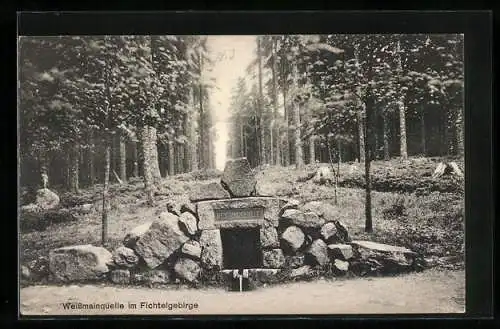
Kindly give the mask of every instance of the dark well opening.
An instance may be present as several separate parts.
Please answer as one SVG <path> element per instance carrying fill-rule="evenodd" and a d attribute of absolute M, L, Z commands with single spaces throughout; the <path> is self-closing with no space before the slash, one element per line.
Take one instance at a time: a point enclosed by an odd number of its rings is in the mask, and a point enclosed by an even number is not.
<path fill-rule="evenodd" d="M 252 228 L 229 228 L 220 230 L 222 243 L 223 255 L 223 268 L 228 269 L 239 269 L 258 268 L 262 267 L 262 254 L 260 246 L 260 231 L 258 227 Z"/>

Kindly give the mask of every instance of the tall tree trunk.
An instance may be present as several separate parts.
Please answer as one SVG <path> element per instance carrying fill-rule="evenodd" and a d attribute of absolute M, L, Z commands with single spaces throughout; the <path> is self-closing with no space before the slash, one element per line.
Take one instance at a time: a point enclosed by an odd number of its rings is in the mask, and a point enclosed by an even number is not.
<path fill-rule="evenodd" d="M 197 148 L 198 144 L 198 137 L 196 131 L 196 124 L 197 120 L 195 107 L 195 103 L 194 86 L 190 91 L 190 100 L 192 105 L 191 109 L 189 113 L 189 136 L 190 170 L 194 171 L 198 170 L 198 152 Z"/>
<path fill-rule="evenodd" d="M 407 149 L 406 121 L 406 117 L 405 98 L 403 94 L 400 94 L 398 102 L 399 115 L 400 129 L 400 156 L 402 160 L 406 160 L 408 158 Z M 401 43 L 398 39 L 396 48 L 397 58 L 397 74 L 400 75 L 402 74 Z"/>
<path fill-rule="evenodd" d="M 70 146 L 70 153 L 69 158 L 70 162 L 69 175 L 69 185 L 70 191 L 74 192 L 78 192 L 79 188 L 79 167 L 80 151 L 78 143 L 73 144 L 75 145 Z"/>
<path fill-rule="evenodd" d="M 374 151 L 373 158 L 374 160 L 378 160 L 379 156 L 379 136 L 378 121 L 378 116 L 375 116 L 374 121 L 373 133 L 374 135 Z"/>
<path fill-rule="evenodd" d="M 258 101 L 259 125 L 260 138 L 260 164 L 264 164 L 267 162 L 266 155 L 265 137 L 263 105 L 263 94 L 262 79 L 263 81 L 262 72 L 262 65 L 261 42 L 261 38 L 257 36 L 258 67 L 258 90 L 259 94 Z"/>
<path fill-rule="evenodd" d="M 364 103 L 361 103 L 361 104 L 357 113 L 358 128 L 359 148 L 359 160 L 361 163 L 365 162 L 365 154 L 366 156 L 365 149 L 366 142 L 365 129 L 365 113 L 366 109 Z"/>
<path fill-rule="evenodd" d="M 421 132 L 421 151 L 423 156 L 425 157 L 427 153 L 426 142 L 426 135 L 425 116 L 425 110 L 424 106 L 421 106 L 420 118 Z"/>
<path fill-rule="evenodd" d="M 139 177 L 139 167 L 138 163 L 139 159 L 138 158 L 138 143 L 135 139 L 133 142 L 132 140 L 132 148 L 133 166 L 133 177 Z"/>
<path fill-rule="evenodd" d="M 315 136 L 310 136 L 309 139 L 309 152 L 310 164 L 314 164 L 315 162 Z"/>
<path fill-rule="evenodd" d="M 373 135 L 372 127 L 371 112 L 373 109 L 366 105 L 365 109 L 366 113 L 366 117 L 364 125 L 365 137 L 364 143 L 365 161 L 364 160 L 365 166 L 365 232 L 370 233 L 373 231 L 371 201 L 371 184 L 370 169 L 372 158 L 372 148 L 371 139 Z"/>
<path fill-rule="evenodd" d="M 106 248 L 108 241 L 108 212 L 110 207 L 109 202 L 109 184 L 111 161 L 111 136 L 106 136 L 105 141 L 105 163 L 104 174 L 103 197 L 102 220 L 102 232 L 101 238 L 102 246 Z"/>
<path fill-rule="evenodd" d="M 457 112 L 456 125 L 456 134 L 457 154 L 459 156 L 464 156 L 464 147 L 465 149 L 464 141 L 465 143 L 464 134 L 464 127 L 463 112 L 463 107 L 460 107 Z"/>
<path fill-rule="evenodd" d="M 143 171 L 145 187 L 146 194 L 147 200 L 148 205 L 153 206 L 154 204 L 154 181 L 152 165 L 153 167 L 152 158 L 150 143 L 150 126 L 144 125 L 141 129 L 142 158 Z"/>
<path fill-rule="evenodd" d="M 157 130 L 154 126 L 149 126 L 149 135 L 150 133 L 149 141 L 149 145 L 148 143 L 152 164 L 151 162 L 151 166 L 153 181 L 155 186 L 159 186 L 161 182 L 161 172 L 159 166 L 158 148 L 157 143 Z"/>
<path fill-rule="evenodd" d="M 342 153 L 343 149 L 342 148 L 342 144 L 340 139 L 337 140 L 338 157 L 338 162 L 339 164 L 342 163 L 342 158 L 343 160 Z M 338 172 L 337 174 L 339 174 Z"/>
<path fill-rule="evenodd" d="M 302 168 L 304 163 L 303 156 L 302 148 L 301 135 L 300 106 L 298 100 L 294 100 L 293 103 L 294 126 L 295 130 L 294 138 L 295 150 L 295 164 L 297 169 Z M 298 84 L 297 80 L 298 76 L 297 67 L 294 63 L 294 74 L 293 72 L 295 90 L 298 90 Z"/>
<path fill-rule="evenodd" d="M 125 136 L 121 135 L 119 137 L 119 149 L 120 157 L 119 155 L 120 163 L 120 179 L 124 182 L 128 181 L 127 180 L 126 161 L 126 141 Z"/>
<path fill-rule="evenodd" d="M 285 128 L 283 148 L 283 165 L 286 167 L 290 165 L 290 144 L 289 137 L 290 131 L 289 120 L 289 111 L 287 105 L 286 99 L 287 95 L 286 86 L 284 86 L 282 91 L 283 95 L 284 109 L 284 114 Z"/>
<path fill-rule="evenodd" d="M 274 153 L 275 157 L 274 161 L 275 165 L 281 165 L 281 140 L 280 127 L 278 121 L 278 94 L 277 96 L 278 91 L 277 70 L 277 52 L 276 50 L 277 46 L 276 41 L 273 37 L 272 48 L 272 80 L 273 84 L 272 88 L 273 114 L 275 135 L 274 133 L 275 145 L 275 149 Z"/>
<path fill-rule="evenodd" d="M 40 179 L 41 179 L 40 183 L 42 187 L 43 188 L 47 188 L 49 185 L 49 161 L 47 152 L 44 150 L 42 150 L 39 155 L 39 167 Z"/>
<path fill-rule="evenodd" d="M 169 153 L 168 160 L 168 175 L 171 176 L 175 175 L 175 158 L 174 145 L 173 141 L 168 141 L 168 155 Z"/>
<path fill-rule="evenodd" d="M 242 157 L 247 157 L 247 155 L 245 149 L 245 143 L 244 126 L 244 122 L 242 117 L 241 116 L 239 121 L 240 135 L 240 139 L 239 152 L 239 156 Z"/>
<path fill-rule="evenodd" d="M 190 172 L 191 170 L 190 165 L 191 167 L 191 159 L 189 143 L 189 128 L 190 130 L 189 117 L 187 113 L 184 117 L 183 124 L 183 135 L 187 137 L 184 141 L 183 148 L 183 162 L 182 166 L 183 168 L 183 172 Z M 191 108 L 190 106 L 189 111 Z"/>
<path fill-rule="evenodd" d="M 407 147 L 406 121 L 406 114 L 404 102 L 404 98 L 400 98 L 402 99 L 398 102 L 399 111 L 400 127 L 400 156 L 402 160 L 406 160 L 408 158 Z"/>
<path fill-rule="evenodd" d="M 95 184 L 96 180 L 95 163 L 95 159 L 94 155 L 96 150 L 93 132 L 92 131 L 89 133 L 88 140 L 89 147 L 87 150 L 88 172 L 88 178 L 89 186 L 93 186 Z"/>
<path fill-rule="evenodd" d="M 390 160 L 389 141 L 389 134 L 390 130 L 388 114 L 384 111 L 383 120 L 383 134 L 384 154 L 384 160 L 386 160 L 386 161 Z"/>

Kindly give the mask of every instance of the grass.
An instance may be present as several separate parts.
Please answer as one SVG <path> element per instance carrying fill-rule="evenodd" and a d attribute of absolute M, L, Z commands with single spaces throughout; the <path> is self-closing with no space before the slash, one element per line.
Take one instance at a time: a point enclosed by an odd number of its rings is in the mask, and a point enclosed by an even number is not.
<path fill-rule="evenodd" d="M 453 188 L 450 192 L 430 191 L 426 193 L 402 193 L 398 191 L 372 192 L 372 209 L 374 232 L 369 234 L 364 232 L 365 210 L 365 194 L 363 189 L 358 188 L 338 187 L 337 192 L 339 219 L 347 225 L 352 239 L 365 239 L 407 247 L 431 258 L 448 258 L 447 264 L 457 264 L 463 267 L 464 215 L 464 195 Z M 157 206 L 153 208 L 146 206 L 143 184 L 137 180 L 123 186 L 115 184 L 110 185 L 111 205 L 108 222 L 109 242 L 108 249 L 113 249 L 121 244 L 123 237 L 131 229 L 153 219 L 161 212 L 166 210 L 166 204 L 171 200 L 184 200 L 189 196 L 189 192 L 204 178 L 203 182 L 218 181 L 221 174 L 215 171 L 209 174 L 183 175 L 173 176 L 163 180 L 161 189 L 156 198 Z M 77 222 L 54 224 L 44 231 L 38 232 L 20 233 L 20 263 L 24 264 L 41 256 L 47 256 L 50 249 L 76 244 L 86 244 L 101 245 L 101 232 L 102 186 L 98 185 L 92 188 L 82 190 L 79 194 L 60 193 L 62 203 L 71 206 L 84 203 L 92 203 L 94 207 L 91 213 L 80 216 Z M 259 189 L 269 194 L 297 199 L 303 202 L 318 200 L 334 204 L 335 193 L 331 186 L 317 185 L 310 181 L 298 183 L 296 179 L 312 168 L 308 166 L 303 170 L 296 170 L 292 167 L 286 168 L 269 167 L 258 171 L 257 176 Z M 432 160 L 411 160 L 419 165 L 401 165 L 394 163 L 394 169 L 391 177 L 398 175 L 403 180 L 410 176 L 423 175 L 434 170 L 436 161 Z M 385 177 L 381 173 L 391 170 L 389 164 L 381 161 L 374 163 L 374 176 Z M 341 173 L 349 171 L 349 164 L 344 164 Z"/>

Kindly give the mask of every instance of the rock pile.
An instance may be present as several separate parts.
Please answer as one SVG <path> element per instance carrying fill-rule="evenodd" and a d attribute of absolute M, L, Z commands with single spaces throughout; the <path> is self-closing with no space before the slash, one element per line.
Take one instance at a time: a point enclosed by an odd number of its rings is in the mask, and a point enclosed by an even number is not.
<path fill-rule="evenodd" d="M 72 246 L 52 250 L 48 258 L 50 277 L 53 281 L 64 282 L 98 280 L 105 278 L 117 284 L 141 283 L 151 285 L 178 282 L 197 283 L 218 273 L 224 275 L 223 248 L 220 230 L 232 224 L 242 227 L 258 227 L 262 263 L 259 269 L 246 269 L 253 279 L 267 282 L 312 277 L 321 271 L 343 276 L 349 272 L 361 275 L 407 271 L 416 268 L 418 255 L 408 249 L 364 241 L 351 241 L 347 227 L 340 220 L 340 209 L 325 202 L 313 201 L 302 204 L 298 201 L 256 196 L 255 178 L 246 158 L 229 160 L 220 183 L 214 182 L 199 186 L 186 201 L 168 202 L 164 209 L 158 209 L 159 215 L 126 233 L 121 246 L 110 252 L 103 248 L 88 245 Z M 252 210 L 250 217 L 233 220 L 234 213 L 226 219 L 215 221 L 215 210 L 229 210 L 237 212 L 241 209 Z M 29 269 L 22 268 L 23 276 L 30 276 Z"/>

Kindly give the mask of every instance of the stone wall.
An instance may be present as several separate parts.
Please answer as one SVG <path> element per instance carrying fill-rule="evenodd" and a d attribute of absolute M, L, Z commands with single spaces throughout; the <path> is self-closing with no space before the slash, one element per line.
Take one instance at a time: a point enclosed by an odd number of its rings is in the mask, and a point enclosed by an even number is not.
<path fill-rule="evenodd" d="M 339 209 L 329 204 L 317 201 L 301 204 L 297 201 L 260 196 L 255 194 L 255 180 L 246 159 L 236 159 L 228 162 L 220 183 L 203 184 L 191 195 L 190 200 L 179 204 L 171 204 L 154 220 L 132 229 L 123 239 L 123 245 L 110 252 L 103 248 L 89 245 L 71 246 L 52 250 L 49 257 L 50 280 L 57 282 L 74 282 L 108 280 L 116 284 L 144 284 L 149 285 L 174 283 L 207 284 L 226 283 L 234 278 L 234 271 L 224 267 L 224 248 L 220 230 L 227 228 L 257 228 L 259 233 L 259 251 L 262 261 L 262 267 L 248 269 L 249 280 L 254 284 L 303 279 L 326 274 L 340 276 L 348 274 L 367 275 L 378 273 L 392 273 L 419 269 L 422 265 L 421 258 L 415 253 L 407 249 L 364 241 L 351 241 L 347 227 L 338 220 Z"/>

